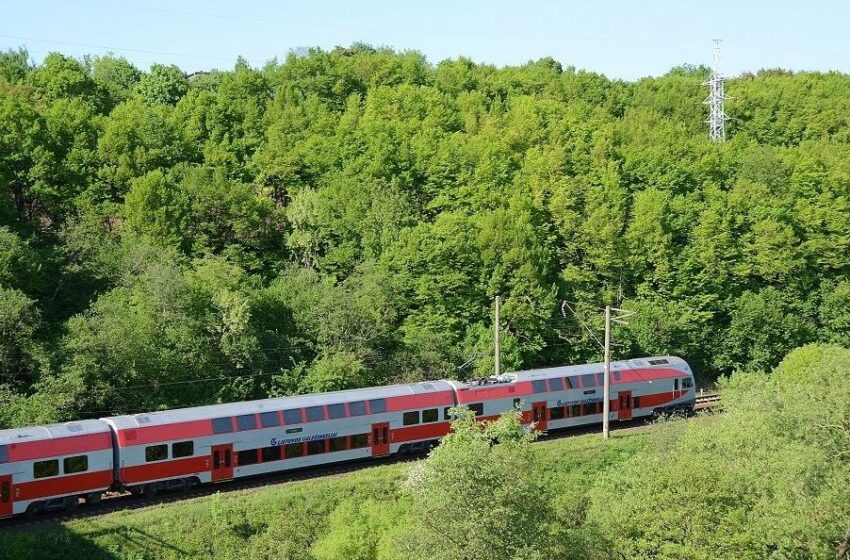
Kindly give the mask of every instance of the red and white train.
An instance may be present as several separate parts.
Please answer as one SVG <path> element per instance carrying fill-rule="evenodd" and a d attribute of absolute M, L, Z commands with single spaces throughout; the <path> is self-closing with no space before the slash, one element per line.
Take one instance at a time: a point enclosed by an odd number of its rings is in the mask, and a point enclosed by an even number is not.
<path fill-rule="evenodd" d="M 162 490 L 350 460 L 422 451 L 450 431 L 449 408 L 463 404 L 484 420 L 519 406 L 525 422 L 545 431 L 602 422 L 602 364 L 590 364 L 515 372 L 470 383 L 445 380 L 180 409 L 0 431 L 0 518 L 27 512 L 76 507 L 81 500 L 95 504 L 105 492 L 126 490 L 153 495 Z M 694 376 L 688 364 L 679 357 L 666 356 L 611 362 L 611 419 L 626 420 L 664 410 L 693 408 L 695 400 Z"/>

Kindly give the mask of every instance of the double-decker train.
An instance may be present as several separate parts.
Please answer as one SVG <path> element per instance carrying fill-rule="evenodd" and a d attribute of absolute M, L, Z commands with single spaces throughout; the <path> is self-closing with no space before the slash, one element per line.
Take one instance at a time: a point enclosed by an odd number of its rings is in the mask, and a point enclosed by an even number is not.
<path fill-rule="evenodd" d="M 0 518 L 99 502 L 105 492 L 128 491 L 154 496 L 160 491 L 330 463 L 424 451 L 450 430 L 450 407 L 467 406 L 480 420 L 492 419 L 516 407 L 522 411 L 523 422 L 545 431 L 602 422 L 603 404 L 603 364 L 586 364 L 515 372 L 466 383 L 443 380 L 188 408 L 0 431 Z M 611 362 L 610 419 L 627 420 L 665 410 L 693 408 L 695 400 L 694 376 L 688 364 L 679 357 L 665 356 Z"/>

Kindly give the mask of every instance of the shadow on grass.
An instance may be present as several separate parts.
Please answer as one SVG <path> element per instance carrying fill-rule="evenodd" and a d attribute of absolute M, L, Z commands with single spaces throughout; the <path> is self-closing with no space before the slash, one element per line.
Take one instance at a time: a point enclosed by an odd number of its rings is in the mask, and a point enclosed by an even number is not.
<path fill-rule="evenodd" d="M 165 556 L 180 557 L 188 557 L 188 553 L 176 546 L 137 528 L 111 524 L 79 531 L 73 530 L 62 524 L 52 524 L 35 529 L 0 531 L 0 560 L 48 560 L 67 559 L 94 560 L 117 560 L 126 558 L 153 559 Z"/>

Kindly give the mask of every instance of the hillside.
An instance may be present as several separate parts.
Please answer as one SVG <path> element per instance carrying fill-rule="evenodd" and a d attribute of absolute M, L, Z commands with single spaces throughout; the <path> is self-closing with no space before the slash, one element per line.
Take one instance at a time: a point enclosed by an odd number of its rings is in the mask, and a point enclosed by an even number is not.
<path fill-rule="evenodd" d="M 0 56 L 0 427 L 408 380 L 463 376 L 491 371 L 491 301 L 503 297 L 503 365 L 510 369 L 598 360 L 598 348 L 572 315 L 562 313 L 565 300 L 593 325 L 598 307 L 609 303 L 639 311 L 628 326 L 618 326 L 616 357 L 670 353 L 686 357 L 704 383 L 740 367 L 759 372 L 774 366 L 789 349 L 814 341 L 850 344 L 850 75 L 767 70 L 729 80 L 729 141 L 718 145 L 705 139 L 703 67 L 679 67 L 660 77 L 625 83 L 543 59 L 518 67 L 498 68 L 461 59 L 431 63 L 418 54 L 355 45 L 250 67 L 240 60 L 233 69 L 186 78 L 178 68 L 156 64 L 144 73 L 123 59 L 108 56 L 78 61 L 54 52 L 32 67 L 24 50 Z"/>

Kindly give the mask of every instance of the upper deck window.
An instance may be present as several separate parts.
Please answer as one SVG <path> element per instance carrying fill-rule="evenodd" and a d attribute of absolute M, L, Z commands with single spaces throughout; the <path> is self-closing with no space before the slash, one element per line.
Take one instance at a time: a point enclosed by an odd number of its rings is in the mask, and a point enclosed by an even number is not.
<path fill-rule="evenodd" d="M 214 434 L 229 433 L 233 431 L 232 419 L 229 417 L 225 417 L 223 418 L 218 418 L 212 419 L 212 429 Z"/>
<path fill-rule="evenodd" d="M 8 461 L 8 454 L 7 447 L 4 445 L 0 445 L 0 464 L 7 463 Z"/>
<path fill-rule="evenodd" d="M 366 414 L 366 406 L 365 401 L 354 401 L 349 403 L 349 411 L 351 416 L 361 416 Z"/>
<path fill-rule="evenodd" d="M 284 420 L 287 425 L 302 423 L 303 422 L 302 411 L 301 409 L 289 409 L 283 411 L 284 416 Z"/>
<path fill-rule="evenodd" d="M 532 383 L 533 393 L 540 393 L 547 392 L 546 380 L 533 380 Z"/>
<path fill-rule="evenodd" d="M 241 431 L 252 430 L 256 428 L 256 418 L 253 414 L 246 415 L 236 416 L 236 421 L 238 430 Z"/>
<path fill-rule="evenodd" d="M 308 422 L 321 421 L 325 419 L 325 414 L 323 406 L 314 406 L 310 407 L 306 407 L 306 414 Z"/>
<path fill-rule="evenodd" d="M 597 386 L 596 381 L 596 374 L 586 374 L 581 376 L 582 385 L 584 388 L 588 388 Z"/>
<path fill-rule="evenodd" d="M 373 399 L 369 401 L 370 410 L 372 414 L 383 413 L 387 411 L 386 399 L 380 398 L 382 399 Z"/>
<path fill-rule="evenodd" d="M 264 412 L 260 414 L 261 424 L 263 428 L 275 427 L 280 425 L 280 420 L 279 413 L 275 411 L 271 412 Z"/>
<path fill-rule="evenodd" d="M 344 404 L 340 403 L 341 404 L 332 404 L 327 406 L 328 416 L 331 419 L 336 419 L 345 417 L 345 409 Z"/>
<path fill-rule="evenodd" d="M 563 390 L 563 382 L 562 378 L 554 378 L 549 380 L 549 386 L 551 391 L 559 391 Z"/>

